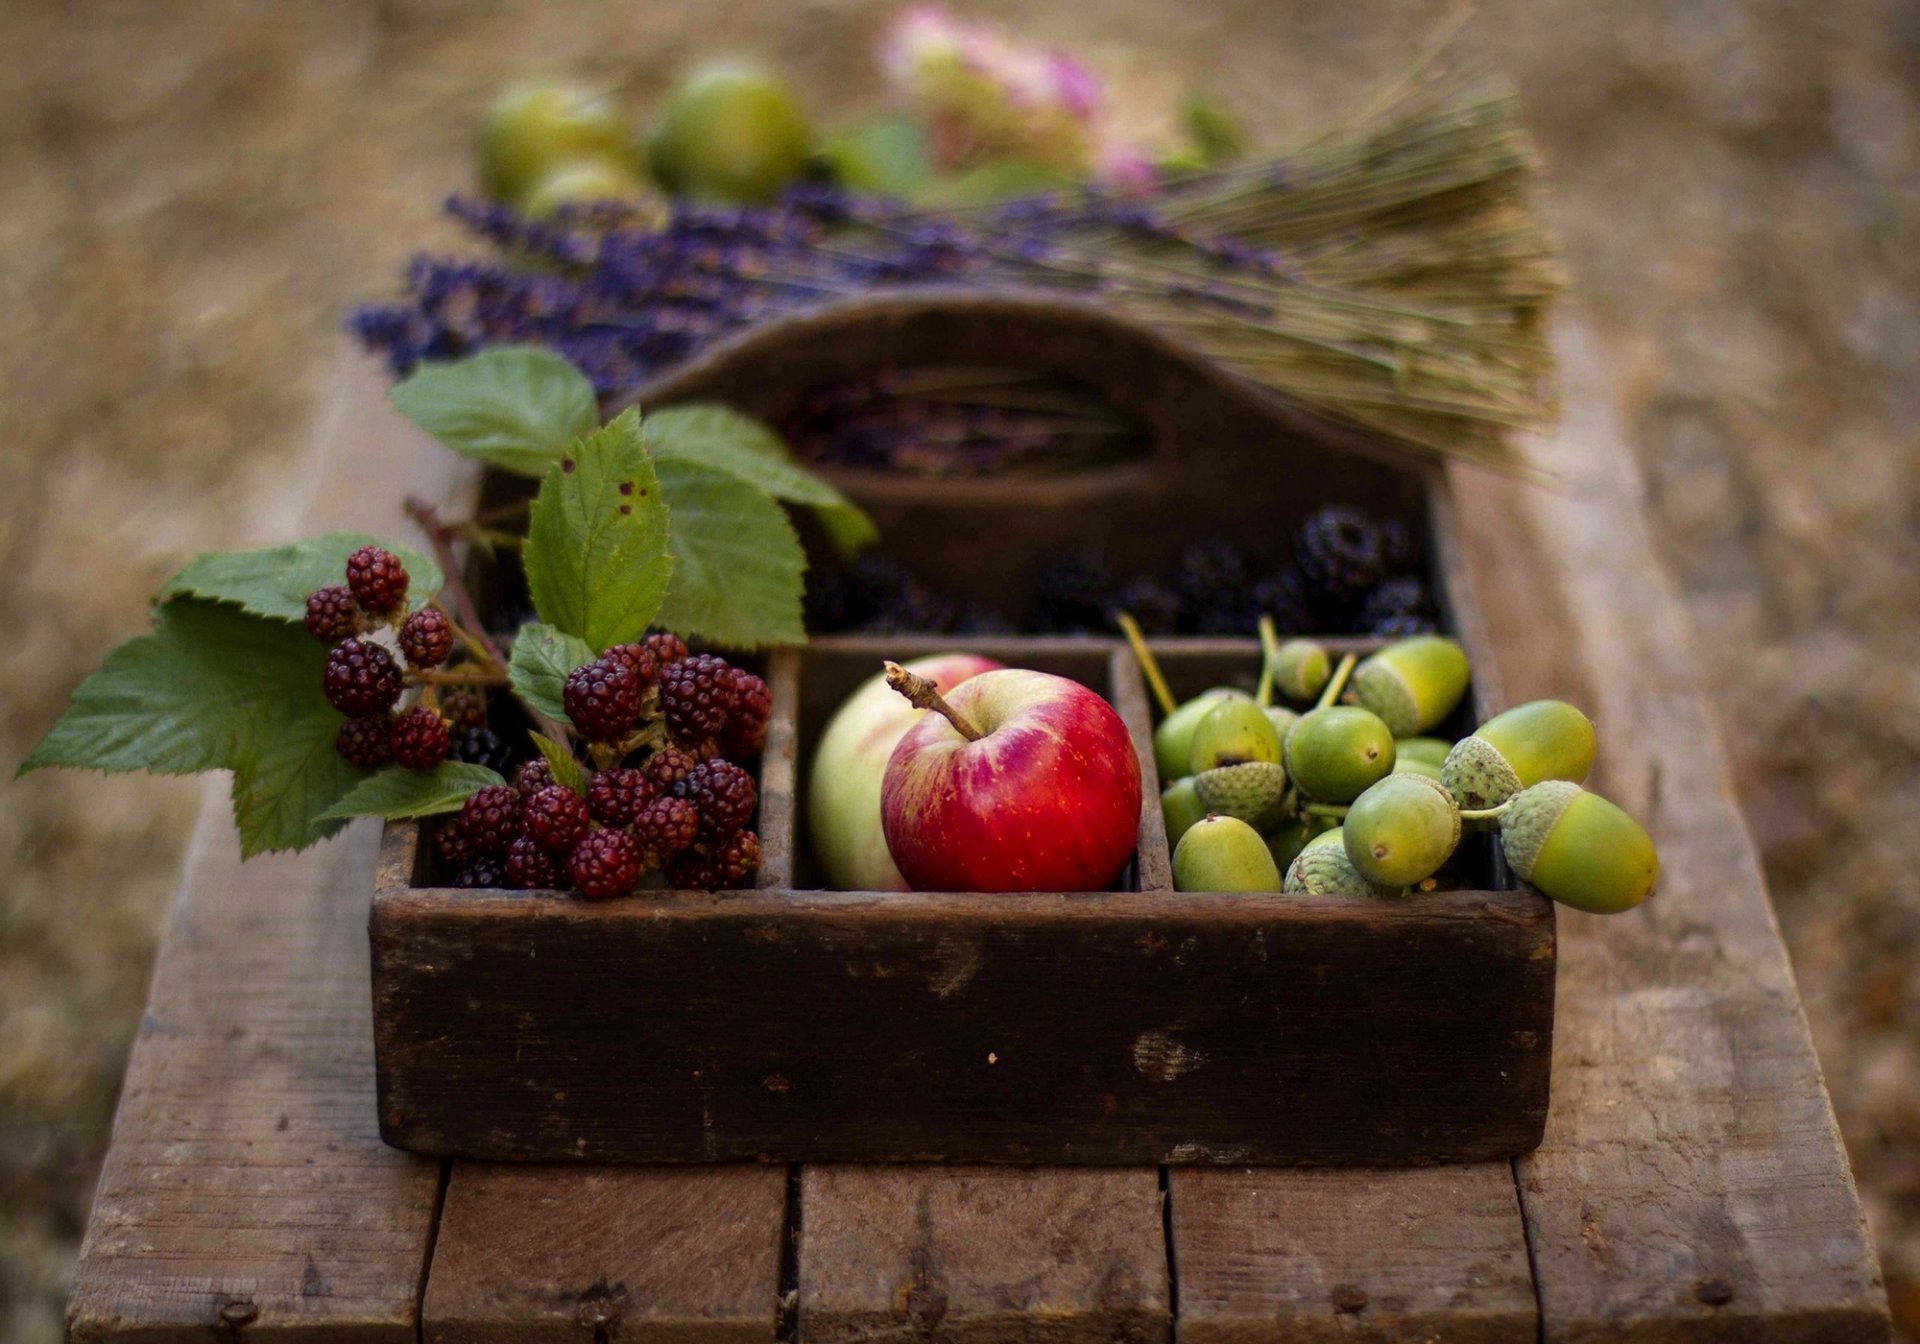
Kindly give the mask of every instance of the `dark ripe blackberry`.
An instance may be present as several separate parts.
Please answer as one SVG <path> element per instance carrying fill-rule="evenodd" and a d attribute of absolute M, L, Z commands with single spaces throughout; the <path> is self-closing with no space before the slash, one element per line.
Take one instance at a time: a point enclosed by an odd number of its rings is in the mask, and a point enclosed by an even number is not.
<path fill-rule="evenodd" d="M 1042 633 L 1096 633 L 1106 630 L 1115 581 L 1105 562 L 1088 552 L 1070 552 L 1049 562 L 1038 575 L 1027 611 L 1027 627 Z"/>
<path fill-rule="evenodd" d="M 506 885 L 522 890 L 555 890 L 562 885 L 561 863 L 547 849 L 543 848 L 530 836 L 523 835 L 510 842 L 503 867 L 503 874 Z"/>
<path fill-rule="evenodd" d="M 694 804 L 700 814 L 700 828 L 703 835 L 721 836 L 743 828 L 751 818 L 757 798 L 757 792 L 752 775 L 739 766 L 723 760 L 712 760 L 699 765 L 674 787 L 674 794 Z"/>
<path fill-rule="evenodd" d="M 721 734 L 739 704 L 739 693 L 731 665 L 717 655 L 705 654 L 690 656 L 662 667 L 657 677 L 661 703 L 669 735 L 682 744 Z"/>
<path fill-rule="evenodd" d="M 594 820 L 613 826 L 626 826 L 631 824 L 641 808 L 657 796 L 659 791 L 647 777 L 644 771 L 635 767 L 612 767 L 595 773 L 588 785 L 586 804 Z"/>
<path fill-rule="evenodd" d="M 505 776 L 511 775 L 516 754 L 511 746 L 497 734 L 485 726 L 470 726 L 456 724 L 450 731 L 449 759 L 483 766 Z M 442 701 L 442 714 L 446 713 L 446 704 Z"/>
<path fill-rule="evenodd" d="M 1383 523 L 1380 528 L 1384 554 L 1390 575 L 1417 575 L 1423 567 L 1419 545 L 1410 528 L 1397 520 Z"/>
<path fill-rule="evenodd" d="M 396 763 L 408 769 L 431 770 L 448 757 L 449 735 L 447 726 L 436 710 L 423 706 L 417 706 L 397 716 L 392 728 L 392 754 Z"/>
<path fill-rule="evenodd" d="M 666 874 L 670 887 L 685 890 L 721 890 L 744 886 L 757 871 L 761 861 L 761 848 L 757 835 L 750 831 L 739 831 L 714 844 L 708 853 L 690 852 L 668 864 Z"/>
<path fill-rule="evenodd" d="M 1356 510 L 1328 506 L 1305 520 L 1296 541 L 1296 563 L 1317 599 L 1344 606 L 1357 601 L 1388 574 L 1386 547 L 1379 528 Z"/>
<path fill-rule="evenodd" d="M 392 729 L 390 717 L 383 713 L 373 716 L 349 719 L 342 723 L 336 736 L 335 747 L 337 754 L 350 764 L 363 768 L 377 768 L 386 764 L 392 759 L 391 739 Z"/>
<path fill-rule="evenodd" d="M 1408 613 L 1389 616 L 1366 628 L 1364 633 L 1391 638 L 1404 638 L 1416 635 L 1438 633 L 1438 621 L 1430 616 Z"/>
<path fill-rule="evenodd" d="M 545 759 L 536 758 L 523 763 L 514 774 L 513 786 L 523 799 L 556 782 Z"/>
<path fill-rule="evenodd" d="M 624 663 L 632 669 L 642 690 L 654 684 L 660 662 L 654 653 L 645 643 L 637 642 L 613 646 L 602 655 L 602 659 L 613 659 Z"/>
<path fill-rule="evenodd" d="M 698 758 L 686 751 L 673 746 L 665 746 L 656 750 L 641 767 L 656 790 L 662 793 L 668 793 L 700 763 Z"/>
<path fill-rule="evenodd" d="M 474 847 L 459 827 L 455 818 L 445 818 L 440 821 L 434 832 L 433 839 L 434 849 L 442 872 L 451 874 L 463 867 L 477 855 Z"/>
<path fill-rule="evenodd" d="M 1373 631 L 1376 626 L 1393 618 L 1408 617 L 1432 617 L 1434 606 L 1424 581 L 1411 577 L 1397 577 L 1385 580 L 1366 594 L 1357 611 L 1356 624 L 1363 631 Z"/>
<path fill-rule="evenodd" d="M 1178 631 L 1183 612 L 1183 604 L 1177 592 L 1169 585 L 1153 578 L 1142 578 L 1130 582 L 1118 590 L 1111 599 L 1112 614 L 1125 612 L 1133 616 L 1146 634 L 1172 634 Z"/>
<path fill-rule="evenodd" d="M 1311 602 L 1307 582 L 1296 568 L 1288 566 L 1258 581 L 1251 590 L 1251 602 L 1257 613 L 1272 617 L 1278 633 L 1283 635 L 1315 632 L 1320 625 Z"/>
<path fill-rule="evenodd" d="M 349 717 L 359 718 L 382 713 L 394 707 L 403 690 L 402 673 L 385 647 L 359 638 L 350 638 L 332 648 L 327 657 L 323 678 L 326 697 L 333 707 Z"/>
<path fill-rule="evenodd" d="M 443 613 L 427 606 L 409 615 L 401 626 L 398 637 L 399 647 L 409 663 L 416 668 L 434 668 L 444 662 L 451 652 L 454 638 L 451 624 Z"/>
<path fill-rule="evenodd" d="M 1000 614 L 985 607 L 968 603 L 958 609 L 951 625 L 945 633 L 975 635 L 1002 635 L 1019 633 L 1015 623 Z"/>
<path fill-rule="evenodd" d="M 361 607 L 376 615 L 387 615 L 404 605 L 410 579 L 399 558 L 376 545 L 359 548 L 348 556 L 346 564 L 347 585 Z"/>
<path fill-rule="evenodd" d="M 589 830 L 591 818 L 587 801 L 567 787 L 555 784 L 542 789 L 525 799 L 522 805 L 522 823 L 524 832 L 546 849 L 562 853 L 570 851 Z"/>
<path fill-rule="evenodd" d="M 349 590 L 345 586 L 333 585 L 317 589 L 307 597 L 304 626 L 313 637 L 323 642 L 332 643 L 349 637 L 355 632 L 360 613 Z"/>
<path fill-rule="evenodd" d="M 641 711 L 639 682 L 631 667 L 622 660 L 599 659 L 572 670 L 563 685 L 563 703 L 567 716 L 579 732 L 591 741 L 614 742 L 624 738 L 637 724 Z"/>
<path fill-rule="evenodd" d="M 638 842 L 625 831 L 614 829 L 590 830 L 567 857 L 566 871 L 574 889 L 589 899 L 606 899 L 628 894 L 633 890 L 643 872 L 643 856 Z"/>
<path fill-rule="evenodd" d="M 1173 583 L 1174 589 L 1191 614 L 1204 609 L 1229 609 L 1243 599 L 1251 578 L 1246 557 L 1238 547 L 1221 540 L 1199 542 L 1188 548 L 1178 562 Z"/>
<path fill-rule="evenodd" d="M 701 816 L 694 804 L 682 798 L 662 796 L 653 798 L 638 811 L 632 825 L 632 831 L 645 852 L 649 863 L 656 866 L 679 854 L 693 844 L 699 833 Z"/>
<path fill-rule="evenodd" d="M 451 884 L 457 889 L 498 889 L 508 885 L 502 857 L 495 855 L 479 855 L 469 860 L 455 875 Z"/>
<path fill-rule="evenodd" d="M 643 644 L 653 655 L 657 665 L 662 667 L 686 659 L 689 651 L 684 641 L 676 635 L 665 632 L 655 632 L 644 637 Z"/>
<path fill-rule="evenodd" d="M 445 688 L 440 696 L 439 705 L 442 713 L 456 730 L 463 727 L 481 727 L 487 723 L 488 715 L 485 696 L 478 690 L 466 687 Z"/>
<path fill-rule="evenodd" d="M 758 755 L 764 747 L 772 710 L 772 695 L 767 683 L 757 675 L 735 668 L 735 681 L 740 703 L 729 720 L 720 744 L 724 753 L 739 760 Z"/>
<path fill-rule="evenodd" d="M 462 834 L 478 853 L 485 855 L 501 855 L 515 836 L 521 832 L 522 804 L 519 794 L 509 786 L 486 786 L 468 797 L 457 815 L 457 824 Z"/>
<path fill-rule="evenodd" d="M 958 619 L 960 610 L 953 602 L 923 586 L 916 584 L 854 628 L 859 631 L 872 634 L 933 633 L 949 632 Z"/>

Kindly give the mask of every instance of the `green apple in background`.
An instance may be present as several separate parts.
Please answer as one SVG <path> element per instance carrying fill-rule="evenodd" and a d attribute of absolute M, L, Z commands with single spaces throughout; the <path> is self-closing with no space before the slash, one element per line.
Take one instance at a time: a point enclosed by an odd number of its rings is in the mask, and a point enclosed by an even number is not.
<path fill-rule="evenodd" d="M 544 218 L 567 206 L 583 206 L 605 201 L 639 203 L 648 201 L 652 195 L 648 187 L 629 169 L 602 159 L 567 161 L 540 178 L 525 199 L 524 212 L 531 218 Z M 664 214 L 666 204 L 657 202 Z"/>
<path fill-rule="evenodd" d="M 557 82 L 536 82 L 515 86 L 493 103 L 483 124 L 479 145 L 480 168 L 485 189 L 495 198 L 522 207 L 539 181 L 565 164 L 596 159 L 637 178 L 639 169 L 633 128 L 609 98 L 578 86 Z"/>
<path fill-rule="evenodd" d="M 785 82 L 759 65 L 741 60 L 724 60 L 702 66 L 677 85 L 669 95 L 649 145 L 650 167 L 655 178 L 674 194 L 733 203 L 768 201 L 802 175 L 812 146 L 811 130 L 797 100 Z"/>

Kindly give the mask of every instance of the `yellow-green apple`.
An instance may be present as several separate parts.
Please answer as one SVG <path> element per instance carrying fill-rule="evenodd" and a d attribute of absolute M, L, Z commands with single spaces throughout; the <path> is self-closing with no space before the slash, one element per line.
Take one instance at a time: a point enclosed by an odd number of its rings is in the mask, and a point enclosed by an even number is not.
<path fill-rule="evenodd" d="M 881 821 L 880 800 L 882 780 L 893 749 L 914 723 L 929 713 L 909 703 L 889 687 L 882 672 L 863 684 L 841 705 L 822 733 L 810 772 L 807 799 L 810 844 L 828 887 L 845 890 L 903 891 L 909 888 L 889 852 Z M 1000 663 L 978 655 L 955 652 L 928 656 L 906 665 L 913 673 L 931 680 L 943 692 L 978 674 L 1001 667 Z"/>
<path fill-rule="evenodd" d="M 947 695 L 895 664 L 888 664 L 888 683 L 918 706 L 936 710 L 912 726 L 894 749 L 882 782 L 881 809 L 887 844 L 900 871 L 915 889 L 973 891 L 1081 891 L 1109 889 L 1134 851 L 1141 814 L 1141 768 L 1130 734 L 1114 709 L 1095 692 L 1067 678 L 1025 669 L 988 671 L 963 682 Z"/>

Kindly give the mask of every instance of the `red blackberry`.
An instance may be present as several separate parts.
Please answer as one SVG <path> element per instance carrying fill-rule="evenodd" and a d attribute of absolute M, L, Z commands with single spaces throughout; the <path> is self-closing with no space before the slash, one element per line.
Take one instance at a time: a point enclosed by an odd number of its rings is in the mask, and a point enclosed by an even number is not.
<path fill-rule="evenodd" d="M 603 658 L 574 669 L 568 676 L 563 686 L 563 703 L 567 716 L 582 735 L 593 741 L 612 742 L 625 737 L 636 725 L 641 711 L 639 682 L 631 667 L 623 660 Z"/>
<path fill-rule="evenodd" d="M 506 776 L 513 765 L 515 754 L 510 746 L 496 734 L 484 726 L 466 726 L 456 723 L 450 730 L 449 759 L 484 766 Z M 446 714 L 446 705 L 442 701 L 442 714 Z"/>
<path fill-rule="evenodd" d="M 451 652 L 454 638 L 451 624 L 445 615 L 437 609 L 425 607 L 409 615 L 400 628 L 398 640 L 402 652 L 410 664 L 417 668 L 434 668 L 444 662 Z"/>
<path fill-rule="evenodd" d="M 392 729 L 389 715 L 382 713 L 372 716 L 349 719 L 342 723 L 336 737 L 335 748 L 338 755 L 352 765 L 370 769 L 386 765 L 392 758 L 391 739 Z"/>
<path fill-rule="evenodd" d="M 764 680 L 754 674 L 735 668 L 735 681 L 740 703 L 729 720 L 720 744 L 727 754 L 740 759 L 757 755 L 764 747 L 772 709 L 771 691 Z"/>
<path fill-rule="evenodd" d="M 355 631 L 359 616 L 359 611 L 349 590 L 345 586 L 333 585 L 317 589 L 307 597 L 304 626 L 313 637 L 329 644 L 350 637 Z"/>
<path fill-rule="evenodd" d="M 576 891 L 590 899 L 606 899 L 631 893 L 643 871 L 642 855 L 638 843 L 624 831 L 613 829 L 590 830 L 567 858 L 567 873 Z"/>
<path fill-rule="evenodd" d="M 441 711 L 454 727 L 483 727 L 487 722 L 487 706 L 484 694 L 466 686 L 443 689 L 439 702 Z"/>
<path fill-rule="evenodd" d="M 449 818 L 442 821 L 435 830 L 433 840 L 435 852 L 443 871 L 457 872 L 477 856 L 471 842 L 461 830 L 454 819 Z"/>
<path fill-rule="evenodd" d="M 497 889 L 506 885 L 505 869 L 501 858 L 493 855 L 480 855 L 469 860 L 454 877 L 452 884 L 456 889 Z"/>
<path fill-rule="evenodd" d="M 697 839 L 701 817 L 693 803 L 680 798 L 664 796 L 654 798 L 638 810 L 632 825 L 633 833 L 652 863 L 662 863 L 686 850 Z"/>
<path fill-rule="evenodd" d="M 690 852 L 668 864 L 666 872 L 668 882 L 675 889 L 710 891 L 741 887 L 756 873 L 761 861 L 761 847 L 757 835 L 750 831 L 739 831 L 712 846 L 708 853 Z"/>
<path fill-rule="evenodd" d="M 521 829 L 522 815 L 521 801 L 515 790 L 506 786 L 487 786 L 468 797 L 457 817 L 457 824 L 462 834 L 479 854 L 501 855 Z"/>
<path fill-rule="evenodd" d="M 367 546 L 355 551 L 346 560 L 347 583 L 354 597 L 365 610 L 376 615 L 387 615 L 404 604 L 410 580 L 400 560 L 390 552 L 376 546 Z"/>
<path fill-rule="evenodd" d="M 523 763 L 514 775 L 514 787 L 522 798 L 527 798 L 556 782 L 546 761 L 538 758 Z"/>
<path fill-rule="evenodd" d="M 523 835 L 514 839 L 509 846 L 504 863 L 504 877 L 508 886 L 523 890 L 553 890 L 562 886 L 562 874 L 558 860 L 529 835 Z"/>
<path fill-rule="evenodd" d="M 402 714 L 394 721 L 391 740 L 393 759 L 404 768 L 429 771 L 446 759 L 449 747 L 448 727 L 436 710 L 423 706 L 417 706 Z"/>
<path fill-rule="evenodd" d="M 662 667 L 685 659 L 688 655 L 688 649 L 684 641 L 679 637 L 670 633 L 660 632 L 645 636 L 643 644 L 654 656 L 657 666 Z"/>
<path fill-rule="evenodd" d="M 359 638 L 349 638 L 328 653 L 324 673 L 324 690 L 329 703 L 343 714 L 356 718 L 377 714 L 392 708 L 402 694 L 403 684 L 400 669 L 384 647 Z"/>
<path fill-rule="evenodd" d="M 674 746 L 665 746 L 656 750 L 647 760 L 642 767 L 649 781 L 662 793 L 669 792 L 701 762 L 694 755 Z"/>
<path fill-rule="evenodd" d="M 559 785 L 551 785 L 533 794 L 523 803 L 523 820 L 526 833 L 546 849 L 563 853 L 572 849 L 589 829 L 590 817 L 587 802 L 570 789 Z"/>
<path fill-rule="evenodd" d="M 659 792 L 641 769 L 629 767 L 613 767 L 596 773 L 589 783 L 586 802 L 594 819 L 610 826 L 630 826 L 641 808 L 658 796 Z"/>
<path fill-rule="evenodd" d="M 1379 527 L 1355 510 L 1329 506 L 1312 515 L 1302 526 L 1296 542 L 1296 563 L 1316 595 L 1340 607 L 1354 602 L 1388 575 L 1389 566 L 1386 544 Z"/>
<path fill-rule="evenodd" d="M 682 745 L 722 733 L 740 701 L 732 666 L 716 655 L 692 655 L 662 667 L 657 678 L 668 733 Z"/>
<path fill-rule="evenodd" d="M 639 686 L 643 689 L 653 684 L 660 664 L 652 650 L 644 643 L 629 643 L 611 647 L 601 656 L 605 659 L 613 659 L 626 663 L 634 672 Z"/>
<path fill-rule="evenodd" d="M 682 781 L 674 787 L 674 794 L 694 804 L 700 814 L 702 835 L 723 836 L 743 828 L 751 818 L 758 793 L 752 775 L 739 766 L 723 760 L 713 760 L 699 765 Z"/>

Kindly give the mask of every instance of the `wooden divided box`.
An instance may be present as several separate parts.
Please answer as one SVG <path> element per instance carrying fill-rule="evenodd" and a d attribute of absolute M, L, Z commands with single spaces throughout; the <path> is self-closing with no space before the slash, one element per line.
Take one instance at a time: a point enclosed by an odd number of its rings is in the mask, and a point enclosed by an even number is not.
<path fill-rule="evenodd" d="M 1467 884 L 1391 899 L 1174 892 L 1150 739 L 1154 712 L 1134 657 L 1121 641 L 1089 637 L 837 636 L 765 656 L 775 718 L 759 773 L 764 863 L 754 891 L 648 891 L 603 904 L 555 894 L 451 890 L 439 885 L 416 823 L 387 827 L 370 922 L 380 1118 L 389 1143 L 432 1154 L 503 1160 L 692 1163 L 731 1160 L 1053 1163 L 1418 1164 L 1503 1158 L 1537 1145 L 1548 1105 L 1556 931 L 1550 902 L 1508 879 L 1487 836 L 1462 848 Z M 939 572 L 961 597 L 1005 601 L 1046 553 L 1084 545 L 1152 573 L 1197 536 L 1223 536 L 1264 551 L 1323 503 L 1354 504 L 1424 537 L 1446 620 L 1480 671 L 1454 732 L 1493 709 L 1486 652 L 1454 552 L 1444 477 L 1250 389 L 1169 340 L 1086 307 L 1007 296 L 912 296 L 848 306 L 756 330 L 641 394 L 645 403 L 719 397 L 773 418 L 834 372 L 948 362 L 1037 368 L 1087 383 L 1145 428 L 1142 460 L 1055 482 L 845 480 L 877 516 L 890 551 Z M 1115 891 L 1099 893 L 870 893 L 823 890 L 807 844 L 803 790 L 812 750 L 831 712 L 880 662 L 956 647 L 1073 678 L 1107 696 L 1130 727 L 1146 784 L 1136 855 Z M 1178 696 L 1256 677 L 1259 651 L 1252 640 L 1163 639 L 1153 646 Z M 1364 650 L 1379 641 L 1329 639 L 1334 648 Z"/>

